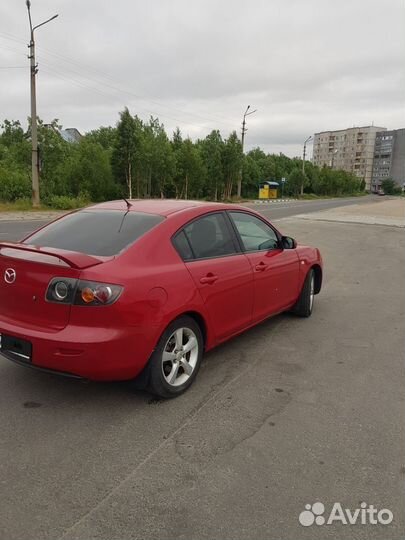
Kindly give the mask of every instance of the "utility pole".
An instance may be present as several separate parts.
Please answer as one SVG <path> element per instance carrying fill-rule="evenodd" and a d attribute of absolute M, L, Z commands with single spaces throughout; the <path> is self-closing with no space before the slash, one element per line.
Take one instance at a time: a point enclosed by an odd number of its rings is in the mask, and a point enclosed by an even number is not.
<path fill-rule="evenodd" d="M 38 28 L 55 19 L 58 15 L 55 15 L 49 19 L 33 27 L 32 24 L 30 8 L 31 8 L 31 4 L 30 0 L 26 0 L 26 4 L 28 13 L 30 29 L 30 42 L 28 46 L 29 50 L 30 70 L 30 83 L 31 105 L 31 130 L 32 152 L 32 203 L 33 207 L 39 207 L 40 203 L 39 182 L 39 167 L 38 144 L 37 122 L 36 99 L 36 75 L 38 71 L 38 66 L 35 59 L 35 48 L 34 31 Z"/>
<path fill-rule="evenodd" d="M 244 152 L 244 145 L 245 133 L 247 132 L 246 123 L 246 116 L 253 114 L 258 111 L 256 110 L 255 110 L 248 112 L 250 108 L 249 104 L 243 116 L 242 127 L 241 135 L 242 153 Z M 241 169 L 239 176 L 237 188 L 237 195 L 239 199 L 241 197 L 242 175 L 242 171 Z"/>
<path fill-rule="evenodd" d="M 302 171 L 303 178 L 302 180 L 300 194 L 303 195 L 304 191 L 305 171 L 305 166 L 306 150 L 306 146 L 309 141 L 312 140 L 312 136 L 309 136 L 305 141 L 303 147 L 303 152 Z"/>

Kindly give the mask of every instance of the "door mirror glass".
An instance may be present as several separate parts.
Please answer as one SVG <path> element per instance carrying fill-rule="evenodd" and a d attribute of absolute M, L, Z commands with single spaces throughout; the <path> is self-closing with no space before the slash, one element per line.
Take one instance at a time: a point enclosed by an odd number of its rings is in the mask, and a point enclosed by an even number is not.
<path fill-rule="evenodd" d="M 297 243 L 296 240 L 291 237 L 286 236 L 282 236 L 282 241 L 284 249 L 294 249 L 297 247 Z"/>

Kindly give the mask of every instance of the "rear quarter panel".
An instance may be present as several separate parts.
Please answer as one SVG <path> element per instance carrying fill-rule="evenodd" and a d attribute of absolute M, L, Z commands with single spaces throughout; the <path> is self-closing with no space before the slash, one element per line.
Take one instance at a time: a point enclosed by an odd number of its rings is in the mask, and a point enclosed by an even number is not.
<path fill-rule="evenodd" d="M 141 327 L 150 335 L 155 347 L 160 336 L 171 321 L 185 312 L 193 311 L 199 314 L 205 322 L 208 339 L 206 345 L 209 349 L 212 335 L 210 326 L 202 300 L 186 267 L 171 243 L 171 237 L 173 230 L 167 220 L 141 238 L 113 261 L 87 270 L 82 272 L 81 278 L 90 280 L 101 281 L 122 285 L 125 290 L 116 303 L 111 306 L 111 317 L 118 317 L 121 323 L 127 326 Z"/>

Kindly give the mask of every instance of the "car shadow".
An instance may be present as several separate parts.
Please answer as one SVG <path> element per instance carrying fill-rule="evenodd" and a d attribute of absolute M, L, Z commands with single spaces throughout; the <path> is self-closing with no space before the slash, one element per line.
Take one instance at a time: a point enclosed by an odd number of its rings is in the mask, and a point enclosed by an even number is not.
<path fill-rule="evenodd" d="M 12 397 L 20 396 L 23 408 L 40 408 L 45 403 L 61 406 L 65 405 L 96 406 L 126 405 L 135 406 L 153 405 L 165 401 L 155 397 L 140 385 L 132 381 L 112 382 L 96 382 L 65 377 L 37 371 L 13 364 L 1 357 L 0 368 L 0 389 L 5 385 L 12 388 Z M 283 321 L 299 319 L 288 313 L 282 313 L 266 320 L 212 349 L 205 354 L 197 381 L 185 395 L 189 394 L 198 385 L 198 394 L 209 395 L 214 387 L 218 388 L 232 378 L 239 366 L 246 361 L 252 348 L 267 339 L 269 334 L 275 331 Z M 8 388 L 4 388 L 1 393 L 5 396 Z"/>

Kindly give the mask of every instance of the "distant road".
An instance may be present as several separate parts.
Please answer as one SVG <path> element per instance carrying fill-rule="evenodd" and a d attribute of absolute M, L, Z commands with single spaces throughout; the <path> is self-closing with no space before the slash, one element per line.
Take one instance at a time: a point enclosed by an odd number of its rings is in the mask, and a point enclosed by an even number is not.
<path fill-rule="evenodd" d="M 299 201 L 267 203 L 258 204 L 250 203 L 243 205 L 258 211 L 268 218 L 275 221 L 282 218 L 304 213 L 320 211 L 341 206 L 374 202 L 379 202 L 382 198 L 371 195 L 361 197 L 328 199 L 309 201 Z M 12 221 L 2 220 L 0 223 L 0 240 L 11 241 L 16 241 L 22 239 L 32 231 L 47 223 L 47 221 L 41 220 L 30 220 Z"/>
<path fill-rule="evenodd" d="M 358 197 L 342 198 L 317 200 L 301 201 L 300 200 L 288 202 L 260 203 L 254 203 L 244 204 L 248 207 L 260 212 L 266 217 L 271 220 L 275 220 L 300 214 L 320 211 L 338 207 L 356 204 L 361 204 L 381 201 L 382 198 L 371 195 L 368 195 L 363 197 Z"/>

